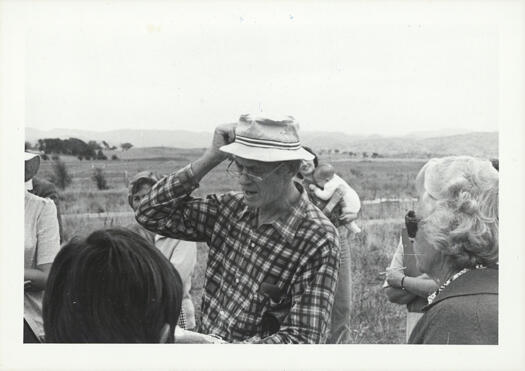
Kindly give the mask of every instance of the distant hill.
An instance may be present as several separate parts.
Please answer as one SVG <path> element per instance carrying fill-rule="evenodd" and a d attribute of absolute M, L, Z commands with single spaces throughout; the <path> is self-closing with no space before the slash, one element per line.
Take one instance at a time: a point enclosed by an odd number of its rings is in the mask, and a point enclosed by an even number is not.
<path fill-rule="evenodd" d="M 426 138 L 398 137 L 380 137 L 354 138 L 348 138 L 338 137 L 333 143 L 338 144 L 334 147 L 329 147 L 326 139 L 320 142 L 312 141 L 312 148 L 319 149 L 337 148 L 341 151 L 350 151 L 359 153 L 366 152 L 371 153 L 375 152 L 382 155 L 391 156 L 395 155 L 407 157 L 433 155 L 469 155 L 489 158 L 498 157 L 498 132 L 477 132 L 458 135 Z"/>
<path fill-rule="evenodd" d="M 303 143 L 318 151 L 322 149 L 337 149 L 342 152 L 349 151 L 359 153 L 366 152 L 370 154 L 374 152 L 387 156 L 397 156 L 412 157 L 432 155 L 470 155 L 482 157 L 498 157 L 498 132 L 475 132 L 463 133 L 463 129 L 449 130 L 450 134 L 446 136 L 447 131 L 419 132 L 401 137 L 395 137 L 352 135 L 340 132 L 302 132 Z M 93 140 L 100 141 L 104 140 L 110 144 L 118 147 L 121 143 L 128 142 L 132 143 L 135 149 L 146 147 L 164 147 L 155 150 L 156 154 L 151 153 L 147 156 L 162 157 L 166 156 L 167 147 L 175 147 L 185 149 L 207 147 L 211 141 L 212 132 L 195 132 L 183 130 L 117 130 L 102 132 L 65 129 L 55 129 L 48 131 L 26 128 L 26 140 L 32 142 L 45 138 L 63 138 L 75 137 L 86 141 Z M 134 151 L 128 155 L 140 157 L 140 151 Z M 441 133 L 445 135 L 435 135 Z"/>

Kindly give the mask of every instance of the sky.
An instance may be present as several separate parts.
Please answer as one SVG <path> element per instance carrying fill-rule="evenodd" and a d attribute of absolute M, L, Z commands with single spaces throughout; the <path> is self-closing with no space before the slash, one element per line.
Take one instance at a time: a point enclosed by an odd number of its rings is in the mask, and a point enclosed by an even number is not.
<path fill-rule="evenodd" d="M 314 2 L 229 3 L 228 7 L 214 2 L 190 2 L 75 1 L 32 3 L 27 16 L 25 64 L 25 126 L 41 129 L 69 128 L 105 131 L 115 129 L 183 129 L 197 131 L 211 131 L 217 124 L 236 121 L 242 112 L 292 114 L 300 123 L 303 130 L 341 131 L 351 134 L 403 135 L 411 132 L 443 130 L 450 128 L 478 131 L 498 131 L 499 63 L 499 36 L 497 26 L 479 17 L 455 19 L 437 4 L 430 7 L 421 7 L 405 2 L 393 7 L 362 6 L 360 2 L 343 2 L 322 6 Z"/>

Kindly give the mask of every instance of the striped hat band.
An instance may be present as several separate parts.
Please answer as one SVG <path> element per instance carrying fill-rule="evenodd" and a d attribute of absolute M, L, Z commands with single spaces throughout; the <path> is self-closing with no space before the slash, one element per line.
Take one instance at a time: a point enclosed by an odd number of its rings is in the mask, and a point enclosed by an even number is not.
<path fill-rule="evenodd" d="M 301 148 L 301 143 L 298 141 L 289 143 L 278 141 L 267 140 L 250 138 L 238 135 L 235 136 L 235 142 L 248 146 L 254 147 L 267 148 L 273 148 L 287 150 L 296 150 Z"/>

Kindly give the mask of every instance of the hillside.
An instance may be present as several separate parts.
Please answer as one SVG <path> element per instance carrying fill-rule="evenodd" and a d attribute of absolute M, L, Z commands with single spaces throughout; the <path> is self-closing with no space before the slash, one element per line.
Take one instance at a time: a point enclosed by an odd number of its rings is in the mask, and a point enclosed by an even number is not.
<path fill-rule="evenodd" d="M 449 136 L 425 138 L 397 137 L 374 137 L 362 138 L 345 142 L 339 139 L 339 146 L 331 148 L 336 148 L 342 151 L 377 153 L 384 155 L 390 156 L 394 155 L 412 157 L 410 156 L 431 154 L 436 155 L 469 155 L 483 157 L 498 157 L 498 133 L 486 133 L 480 132 Z M 329 148 L 325 144 L 319 145 L 314 142 L 313 148 Z"/>
<path fill-rule="evenodd" d="M 386 137 L 378 135 L 366 136 L 359 136 L 351 135 L 341 132 L 307 132 L 302 133 L 303 143 L 316 150 L 327 149 L 360 153 L 365 152 L 370 154 L 374 152 L 387 156 L 398 156 L 407 157 L 437 155 L 470 155 L 482 157 L 498 157 L 498 132 L 474 132 L 445 136 L 430 136 L 438 132 L 427 133 L 421 132 L 401 137 Z M 30 128 L 26 128 L 26 140 L 32 142 L 45 138 L 64 138 L 75 137 L 86 141 L 93 140 L 100 141 L 104 140 L 111 145 L 119 146 L 120 143 L 129 142 L 133 144 L 135 150 L 128 154 L 118 151 L 125 157 L 132 156 L 140 157 L 139 148 L 149 147 L 156 147 L 153 151 L 149 148 L 147 157 L 166 157 L 166 152 L 172 147 L 183 149 L 207 147 L 211 141 L 212 133 L 208 132 L 195 132 L 183 130 L 118 130 L 102 132 L 64 129 L 56 129 L 48 131 L 43 131 Z"/>

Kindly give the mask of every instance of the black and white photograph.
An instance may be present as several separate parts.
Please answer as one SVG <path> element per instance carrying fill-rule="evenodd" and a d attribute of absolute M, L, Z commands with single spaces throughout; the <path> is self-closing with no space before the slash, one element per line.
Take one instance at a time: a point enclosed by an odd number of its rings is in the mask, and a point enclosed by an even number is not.
<path fill-rule="evenodd" d="M 264 2 L 75 0 L 71 1 L 0 1 L 1 122 L 1 256 L 0 369 L 86 369 L 283 370 L 480 369 L 519 370 L 525 365 L 520 352 L 524 340 L 523 183 L 525 2 L 521 1 L 423 2 L 402 1 Z M 500 268 L 499 244 L 505 245 Z M 24 184 L 20 182 L 23 156 Z"/>

